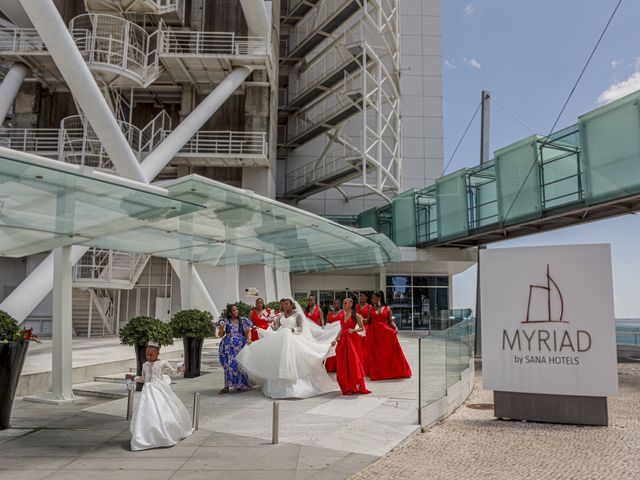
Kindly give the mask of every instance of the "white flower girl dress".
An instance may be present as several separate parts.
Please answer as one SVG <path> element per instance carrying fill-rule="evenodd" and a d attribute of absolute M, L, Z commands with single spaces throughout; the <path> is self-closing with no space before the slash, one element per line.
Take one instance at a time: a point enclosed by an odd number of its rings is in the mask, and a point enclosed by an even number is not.
<path fill-rule="evenodd" d="M 168 374 L 174 375 L 178 372 L 165 360 L 157 360 L 153 362 L 145 362 L 142 369 L 144 374 L 140 377 L 136 377 L 136 381 L 145 381 L 138 407 L 131 421 L 130 429 L 132 434 L 131 445 L 132 451 L 136 451 L 154 448 L 172 446 L 182 439 L 191 435 L 192 429 L 190 416 L 184 405 L 170 387 L 171 381 Z"/>

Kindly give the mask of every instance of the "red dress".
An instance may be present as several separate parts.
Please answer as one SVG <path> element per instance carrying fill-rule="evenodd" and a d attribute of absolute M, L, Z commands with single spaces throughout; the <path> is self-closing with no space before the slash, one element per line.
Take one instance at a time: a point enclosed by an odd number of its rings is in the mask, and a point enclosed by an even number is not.
<path fill-rule="evenodd" d="M 396 333 L 393 328 L 388 325 L 389 313 L 388 307 L 384 306 L 380 315 L 374 308 L 371 312 L 370 323 L 367 333 L 367 338 L 366 345 L 368 353 L 368 372 L 369 376 L 372 381 L 398 378 L 410 378 L 412 373 L 404 354 Z"/>
<path fill-rule="evenodd" d="M 318 325 L 320 325 L 320 312 L 319 307 L 315 304 L 314 309 L 311 313 L 308 313 L 305 309 L 305 316 L 311 320 Z"/>
<path fill-rule="evenodd" d="M 326 357 L 325 363 L 325 367 L 327 372 L 336 372 L 336 356 Z M 328 313 L 327 322 L 332 323 L 342 320 L 344 317 L 344 311 L 342 310 L 336 315 L 333 310 Z"/>
<path fill-rule="evenodd" d="M 365 382 L 365 373 L 363 363 L 363 347 L 359 333 L 349 333 L 348 330 L 357 328 L 357 323 L 353 316 L 345 321 L 344 317 L 340 320 L 341 324 L 341 336 L 336 346 L 337 372 L 336 379 L 341 389 L 343 395 L 349 395 L 357 393 L 367 394 L 372 392 L 366 389 Z"/>
<path fill-rule="evenodd" d="M 255 308 L 251 312 L 250 319 L 253 324 L 253 328 L 251 330 L 251 342 L 255 341 L 259 339 L 259 336 L 256 328 L 260 328 L 264 330 L 268 329 L 268 324 L 265 318 L 259 315 L 258 314 Z M 263 315 L 270 313 L 265 309 L 263 309 Z"/>
<path fill-rule="evenodd" d="M 369 314 L 372 309 L 372 304 L 367 304 L 363 307 L 358 303 L 356 307 L 356 313 L 361 315 L 366 323 L 365 324 L 365 335 L 361 337 L 363 345 L 364 354 L 363 358 L 363 362 L 366 375 L 369 375 L 369 371 L 368 350 L 366 346 L 367 334 L 369 328 L 369 324 L 367 321 L 369 318 Z"/>

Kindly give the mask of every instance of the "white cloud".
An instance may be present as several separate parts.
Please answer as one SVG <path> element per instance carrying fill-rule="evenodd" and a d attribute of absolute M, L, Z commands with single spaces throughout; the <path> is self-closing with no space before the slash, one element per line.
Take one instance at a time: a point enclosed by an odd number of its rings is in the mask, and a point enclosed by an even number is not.
<path fill-rule="evenodd" d="M 467 3 L 464 7 L 464 14 L 468 16 L 471 16 L 478 11 L 477 7 L 471 3 Z"/>
<path fill-rule="evenodd" d="M 471 58 L 463 57 L 463 60 L 466 65 L 474 69 L 481 69 L 482 67 L 480 63 L 474 58 Z"/>
<path fill-rule="evenodd" d="M 609 103 L 620 98 L 636 91 L 640 89 L 640 71 L 636 71 L 627 79 L 613 84 L 598 97 L 598 103 L 603 104 Z"/>
<path fill-rule="evenodd" d="M 449 68 L 450 69 L 456 69 L 457 67 L 456 65 L 447 59 L 444 60 L 445 67 Z"/>
<path fill-rule="evenodd" d="M 624 63 L 624 57 L 623 59 L 615 60 L 614 60 L 610 62 L 611 66 L 612 69 L 616 69 L 621 65 Z"/>

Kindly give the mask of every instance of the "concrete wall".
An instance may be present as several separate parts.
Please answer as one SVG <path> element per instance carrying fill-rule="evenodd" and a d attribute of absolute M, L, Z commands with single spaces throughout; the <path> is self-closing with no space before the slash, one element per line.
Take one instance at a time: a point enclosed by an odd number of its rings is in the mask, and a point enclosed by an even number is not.
<path fill-rule="evenodd" d="M 400 4 L 401 24 L 401 80 L 403 149 L 403 189 L 421 188 L 431 184 L 442 174 L 443 164 L 442 71 L 441 56 L 440 0 L 402 0 Z"/>
<path fill-rule="evenodd" d="M 0 258 L 0 272 L 2 273 L 0 276 L 0 302 L 4 300 L 25 277 L 26 271 L 26 259 Z"/>

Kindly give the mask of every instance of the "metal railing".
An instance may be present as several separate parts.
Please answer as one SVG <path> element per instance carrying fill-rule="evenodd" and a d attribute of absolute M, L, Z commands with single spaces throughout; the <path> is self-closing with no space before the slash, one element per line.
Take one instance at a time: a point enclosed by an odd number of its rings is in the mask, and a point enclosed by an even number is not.
<path fill-rule="evenodd" d="M 309 12 L 302 20 L 297 23 L 291 31 L 289 37 L 289 52 L 293 51 L 300 45 L 313 33 L 328 20 L 338 12 L 354 1 L 352 0 L 325 0 L 320 7 Z"/>
<path fill-rule="evenodd" d="M 133 285 L 146 265 L 150 256 L 143 254 L 133 254 L 98 248 L 91 248 L 84 254 L 74 267 L 73 272 L 73 281 L 78 283 L 110 285 L 112 282 L 116 281 Z"/>
<path fill-rule="evenodd" d="M 583 155 L 580 149 L 579 129 L 577 125 L 573 125 L 547 138 L 540 137 L 532 141 L 535 147 L 536 155 L 531 165 L 532 174 L 539 178 L 537 186 L 540 212 L 559 207 L 566 207 L 575 202 L 581 202 L 584 198 L 584 178 Z M 500 217 L 500 204 L 495 159 L 482 165 L 466 169 L 465 177 L 467 212 L 466 224 L 471 232 L 499 224 L 505 220 Z M 431 186 L 417 193 L 417 199 L 431 197 L 431 202 L 416 203 L 416 215 L 417 243 L 420 244 L 439 239 L 437 216 L 437 202 L 448 200 L 438 196 L 436 188 Z"/>
<path fill-rule="evenodd" d="M 90 300 L 96 308 L 99 316 L 102 321 L 102 330 L 101 335 L 111 335 L 115 334 L 114 327 L 115 311 L 113 299 L 112 299 L 109 291 L 104 288 L 98 288 L 96 289 L 89 289 L 90 295 Z M 88 336 L 92 336 L 94 334 L 91 321 L 88 326 Z"/>
<path fill-rule="evenodd" d="M 12 28 L 2 27 L 0 30 L 0 53 L 7 55 L 14 54 L 47 54 L 47 49 L 39 34 L 35 28 Z"/>
<path fill-rule="evenodd" d="M 88 11 L 101 11 L 99 12 L 110 11 L 119 13 L 124 12 L 128 14 L 137 13 L 151 13 L 157 15 L 162 15 L 174 12 L 180 12 L 184 16 L 185 4 L 185 0 L 121 0 L 115 2 L 100 0 L 84 0 Z"/>
<path fill-rule="evenodd" d="M 59 149 L 59 129 L 51 128 L 0 128 L 0 146 L 20 151 L 47 156 L 57 156 Z"/>
<path fill-rule="evenodd" d="M 616 335 L 618 345 L 625 345 L 640 346 L 640 332 L 633 333 L 625 332 L 617 332 Z"/>
<path fill-rule="evenodd" d="M 320 163 L 316 160 L 307 163 L 289 172 L 285 176 L 285 192 L 291 192 L 312 184 L 318 183 L 329 177 L 334 177 L 338 175 L 342 172 L 346 173 L 354 169 L 354 164 L 361 158 L 355 147 L 347 147 L 347 145 L 338 145 L 330 151 Z"/>
<path fill-rule="evenodd" d="M 355 29 L 351 29 L 343 34 L 329 47 L 323 52 L 313 59 L 312 63 L 289 84 L 288 91 L 288 98 L 293 100 L 306 93 L 312 89 L 324 80 L 344 69 L 345 65 L 355 59 L 363 52 L 365 47 L 363 42 L 365 33 L 363 29 L 368 30 L 364 25 L 360 25 Z M 356 51 L 351 51 L 347 48 L 358 47 Z"/>
<path fill-rule="evenodd" d="M 106 170 L 113 170 L 114 166 L 96 133 L 83 115 L 74 115 L 62 120 L 60 129 L 30 129 L 10 128 L 0 129 L 0 146 L 31 153 L 55 157 L 64 162 Z M 181 150 L 180 155 L 187 156 L 252 157 L 266 157 L 268 153 L 268 144 L 265 132 L 200 131 L 195 134 Z M 128 143 L 140 162 L 171 134 L 171 117 L 163 110 L 142 129 L 122 120 L 118 122 Z"/>
<path fill-rule="evenodd" d="M 166 138 L 167 132 L 171 130 L 172 126 L 172 122 L 171 118 L 167 112 L 163 110 L 152 119 L 140 132 L 140 142 L 138 146 L 138 151 L 142 154 L 149 153 Z"/>
<path fill-rule="evenodd" d="M 61 123 L 59 146 L 59 160 L 72 164 L 88 166 L 94 168 L 112 170 L 114 166 L 100 140 L 84 115 L 75 115 L 63 119 Z M 140 145 L 140 129 L 126 122 L 118 121 L 128 143 L 134 148 L 134 153 L 138 153 L 136 146 Z"/>
<path fill-rule="evenodd" d="M 191 56 L 224 55 L 243 55 L 266 56 L 270 54 L 268 38 L 262 37 L 239 36 L 232 32 L 181 31 L 166 28 L 161 30 L 161 37 L 160 56 L 166 56 L 187 55 Z"/>
<path fill-rule="evenodd" d="M 142 85 L 147 85 L 157 78 L 160 72 L 157 48 L 158 31 L 149 34 L 146 30 L 134 23 L 120 17 L 104 14 L 84 14 L 72 19 L 69 25 L 69 29 L 80 52 L 90 68 L 99 68 L 119 74 L 124 74 L 132 78 Z"/>
<path fill-rule="evenodd" d="M 69 25 L 69 30 L 80 52 L 90 68 L 115 75 L 123 75 L 146 87 L 161 74 L 160 56 L 206 56 L 210 55 L 255 56 L 270 56 L 270 45 L 268 39 L 263 37 L 239 36 L 232 32 L 187 31 L 170 29 L 161 20 L 159 29 L 150 33 L 138 25 L 121 17 L 107 14 L 91 13 L 81 15 L 72 19 Z M 36 54 L 48 55 L 47 48 L 36 30 L 32 28 L 0 28 L 0 52 L 7 55 Z"/>
<path fill-rule="evenodd" d="M 294 139 L 300 135 L 316 127 L 325 123 L 340 112 L 350 107 L 356 106 L 361 98 L 362 79 L 360 75 L 354 76 L 345 73 L 341 89 L 327 96 L 307 109 L 295 115 L 291 116 L 287 125 L 288 140 Z"/>
<path fill-rule="evenodd" d="M 185 0 L 145 0 L 146 3 L 151 3 L 156 7 L 158 14 L 164 14 L 169 13 L 175 11 L 185 11 Z"/>
<path fill-rule="evenodd" d="M 62 120 L 59 141 L 59 160 L 69 163 L 110 170 L 114 168 L 100 140 L 85 116 L 81 115 L 67 117 Z M 142 129 L 122 120 L 118 122 L 124 135 L 136 156 L 140 160 L 166 138 L 167 133 L 171 126 L 171 119 L 166 112 L 162 111 Z"/>
<path fill-rule="evenodd" d="M 145 12 L 150 11 L 157 15 L 162 15 L 174 12 L 181 12 L 181 16 L 183 16 L 185 11 L 185 0 L 134 0 L 134 3 L 140 5 L 140 7 L 146 6 L 146 9 L 142 8 L 138 10 Z M 127 12 L 135 11 L 136 10 L 128 7 Z"/>
<path fill-rule="evenodd" d="M 616 341 L 617 345 L 630 346 L 640 346 L 640 323 L 636 324 L 616 324 Z"/>
<path fill-rule="evenodd" d="M 579 127 L 575 125 L 554 134 L 551 138 L 538 142 L 538 147 L 540 162 L 541 202 L 544 209 L 577 201 L 582 200 L 584 192 L 582 181 L 582 175 L 581 158 L 579 142 Z"/>
<path fill-rule="evenodd" d="M 195 134 L 180 151 L 180 155 L 213 155 L 236 156 L 266 156 L 268 149 L 266 138 L 266 133 L 260 132 L 205 131 L 200 131 Z"/>

